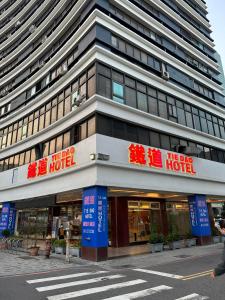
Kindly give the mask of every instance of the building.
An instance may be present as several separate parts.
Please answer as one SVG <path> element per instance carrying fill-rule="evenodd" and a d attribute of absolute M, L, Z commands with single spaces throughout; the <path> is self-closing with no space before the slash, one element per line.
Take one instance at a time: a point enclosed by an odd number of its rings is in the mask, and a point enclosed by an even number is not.
<path fill-rule="evenodd" d="M 219 76 L 219 67 L 215 56 L 214 43 L 210 36 L 211 32 L 205 0 L 56 0 L 32 0 L 17 1 L 1 1 L 0 6 L 0 136 L 0 200 L 2 207 L 0 230 L 7 228 L 25 236 L 37 232 L 44 238 L 48 233 L 57 238 L 59 226 L 70 227 L 72 238 L 77 239 L 82 238 L 82 258 L 97 260 L 107 259 L 107 247 L 120 247 L 148 241 L 152 226 L 166 235 L 174 225 L 182 236 L 191 230 L 201 243 L 209 241 L 211 233 L 212 203 L 223 203 L 225 195 L 225 100 Z"/>
<path fill-rule="evenodd" d="M 224 90 L 225 88 L 225 79 L 223 66 L 220 54 L 217 52 L 215 54 L 215 58 L 216 58 L 219 65 L 219 69 L 220 73 L 219 78 L 223 85 Z"/>

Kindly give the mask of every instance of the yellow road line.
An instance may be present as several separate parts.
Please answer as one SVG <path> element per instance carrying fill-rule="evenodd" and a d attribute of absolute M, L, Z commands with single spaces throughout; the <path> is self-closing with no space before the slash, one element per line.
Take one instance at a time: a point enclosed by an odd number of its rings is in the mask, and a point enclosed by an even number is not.
<path fill-rule="evenodd" d="M 182 280 L 189 280 L 194 279 L 200 277 L 207 276 L 211 274 L 213 270 L 209 270 L 207 271 L 206 271 L 198 273 L 192 274 L 187 276 L 183 276 Z"/>

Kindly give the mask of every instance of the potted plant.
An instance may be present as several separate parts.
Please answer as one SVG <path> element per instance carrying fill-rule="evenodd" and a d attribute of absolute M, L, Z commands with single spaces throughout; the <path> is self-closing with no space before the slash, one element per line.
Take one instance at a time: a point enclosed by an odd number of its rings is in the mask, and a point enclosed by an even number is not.
<path fill-rule="evenodd" d="M 37 256 L 40 248 L 37 244 L 37 236 L 39 232 L 38 228 L 36 226 L 32 226 L 34 227 L 31 227 L 30 232 L 30 234 L 34 236 L 34 239 L 32 240 L 33 244 L 28 248 L 29 251 L 31 256 Z"/>
<path fill-rule="evenodd" d="M 220 241 L 220 234 L 217 228 L 216 227 L 212 227 L 212 237 L 213 243 L 219 243 Z"/>
<path fill-rule="evenodd" d="M 164 237 L 163 235 L 156 232 L 154 232 L 150 234 L 150 238 L 149 240 L 151 248 L 151 252 L 153 253 L 157 252 L 161 252 L 163 251 Z"/>
<path fill-rule="evenodd" d="M 70 246 L 70 247 L 69 251 L 70 255 L 77 257 L 81 257 L 81 241 L 79 240 L 77 240 L 73 242 Z"/>
<path fill-rule="evenodd" d="M 186 247 L 191 247 L 195 245 L 196 245 L 196 239 L 194 238 L 193 237 L 191 232 L 188 232 L 185 236 L 185 242 L 184 240 L 185 246 Z"/>
<path fill-rule="evenodd" d="M 55 252 L 57 254 L 65 254 L 66 246 L 66 241 L 63 239 L 59 240 L 55 240 L 54 242 Z"/>
<path fill-rule="evenodd" d="M 169 249 L 173 250 L 178 249 L 182 248 L 181 247 L 181 239 L 179 234 L 175 232 L 170 232 L 167 237 L 167 239 L 166 239 L 169 246 Z"/>

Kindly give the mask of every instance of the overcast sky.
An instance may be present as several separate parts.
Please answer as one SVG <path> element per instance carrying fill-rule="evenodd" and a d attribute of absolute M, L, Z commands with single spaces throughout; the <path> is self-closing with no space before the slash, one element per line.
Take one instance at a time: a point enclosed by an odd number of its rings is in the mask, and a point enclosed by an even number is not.
<path fill-rule="evenodd" d="M 213 31 L 212 36 L 216 45 L 216 49 L 219 53 L 221 56 L 222 61 L 224 70 L 225 70 L 225 0 L 206 0 L 207 5 L 209 14 L 207 16 L 212 26 L 211 28 Z"/>

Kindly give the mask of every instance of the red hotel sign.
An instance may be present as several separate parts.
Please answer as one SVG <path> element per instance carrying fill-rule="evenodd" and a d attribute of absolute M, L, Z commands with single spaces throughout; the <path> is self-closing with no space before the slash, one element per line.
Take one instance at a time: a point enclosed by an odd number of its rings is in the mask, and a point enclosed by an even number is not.
<path fill-rule="evenodd" d="M 147 152 L 144 146 L 137 144 L 130 144 L 129 149 L 128 147 L 129 153 L 129 163 L 133 164 L 137 164 L 143 166 L 147 166 L 152 168 L 163 169 L 176 172 L 188 174 L 192 175 L 196 175 L 196 171 L 194 169 L 193 162 L 193 158 L 185 155 L 171 152 L 166 152 L 166 157 L 164 157 L 162 152 L 158 149 L 154 148 L 147 148 Z"/>
<path fill-rule="evenodd" d="M 30 163 L 28 166 L 27 179 L 31 179 L 44 176 L 50 174 L 58 172 L 62 170 L 67 169 L 75 165 L 76 164 L 75 159 L 75 148 L 76 147 L 72 146 L 70 147 L 57 153 L 52 154 L 50 157 L 46 157 L 37 161 Z"/>

